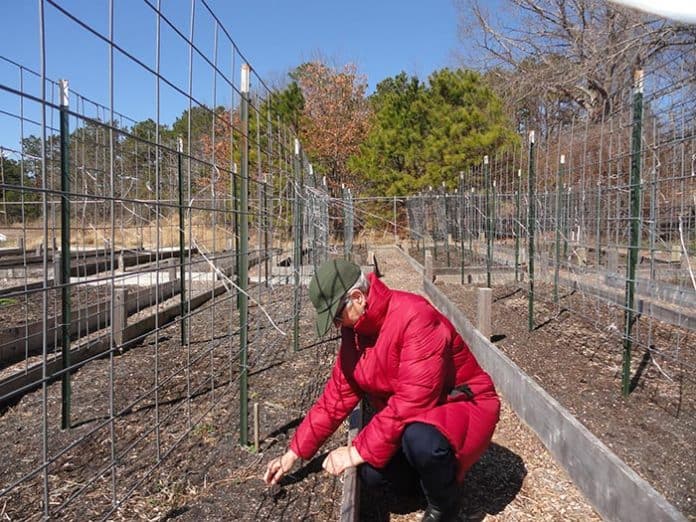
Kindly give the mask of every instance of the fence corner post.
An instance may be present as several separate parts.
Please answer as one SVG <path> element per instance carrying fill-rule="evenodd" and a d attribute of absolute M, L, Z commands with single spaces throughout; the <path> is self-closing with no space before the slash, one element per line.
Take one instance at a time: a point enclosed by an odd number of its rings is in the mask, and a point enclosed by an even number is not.
<path fill-rule="evenodd" d="M 128 288 L 125 286 L 120 286 L 114 289 L 114 323 L 112 327 L 113 335 L 114 348 L 118 348 L 121 352 L 123 349 L 124 337 L 124 333 L 127 326 L 127 304 Z"/>
<path fill-rule="evenodd" d="M 477 319 L 478 323 L 477 328 L 485 338 L 490 340 L 492 333 L 491 319 L 492 309 L 492 288 L 478 288 L 478 310 Z"/>
<path fill-rule="evenodd" d="M 434 282 L 435 280 L 433 261 L 433 255 L 431 249 L 426 249 L 425 253 L 424 268 L 425 275 L 425 279 L 430 282 Z"/>

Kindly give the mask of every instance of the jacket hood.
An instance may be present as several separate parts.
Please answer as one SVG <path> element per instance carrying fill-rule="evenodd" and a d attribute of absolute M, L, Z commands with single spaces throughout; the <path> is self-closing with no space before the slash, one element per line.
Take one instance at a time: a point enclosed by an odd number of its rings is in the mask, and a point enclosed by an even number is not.
<path fill-rule="evenodd" d="M 381 280 L 376 277 L 374 273 L 371 273 L 366 276 L 370 284 L 365 312 L 358 320 L 353 327 L 355 332 L 362 335 L 376 335 L 380 330 L 384 322 L 392 295 L 392 290 L 387 287 Z"/>

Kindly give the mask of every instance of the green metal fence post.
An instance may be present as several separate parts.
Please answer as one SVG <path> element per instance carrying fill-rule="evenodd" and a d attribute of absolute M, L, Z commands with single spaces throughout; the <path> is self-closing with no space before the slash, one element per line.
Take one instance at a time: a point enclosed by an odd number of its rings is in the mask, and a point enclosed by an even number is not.
<path fill-rule="evenodd" d="M 439 230 L 439 224 L 437 223 L 437 219 L 436 204 L 438 204 L 437 195 L 434 195 L 432 185 L 429 188 L 429 199 L 430 203 L 432 228 L 431 229 L 431 234 L 433 242 L 433 259 L 437 260 L 438 256 L 437 245 L 437 238 Z"/>
<path fill-rule="evenodd" d="M 555 239 L 555 257 L 554 278 L 553 297 L 554 303 L 558 304 L 558 288 L 559 280 L 560 258 L 560 252 L 562 209 L 562 198 L 563 172 L 565 161 L 565 155 L 560 155 L 560 161 L 556 179 L 556 207 L 555 212 L 556 216 Z"/>
<path fill-rule="evenodd" d="M 596 244 L 595 248 L 596 250 L 595 254 L 596 258 L 596 270 L 598 271 L 600 268 L 602 259 L 601 250 L 601 242 L 600 238 L 601 232 L 601 183 L 599 180 L 597 183 L 596 216 L 596 221 L 595 240 Z"/>
<path fill-rule="evenodd" d="M 491 232 L 490 249 L 491 267 L 493 262 L 495 253 L 494 248 L 494 241 L 497 235 L 497 189 L 498 189 L 496 180 L 493 180 L 492 183 L 491 193 L 492 197 L 491 204 Z"/>
<path fill-rule="evenodd" d="M 178 185 L 178 206 L 179 228 L 179 254 L 180 286 L 181 342 L 182 347 L 186 345 L 187 335 L 186 323 L 188 314 L 186 308 L 186 289 L 185 250 L 185 227 L 184 194 L 183 171 L 183 141 L 180 136 L 177 141 L 177 163 Z"/>
<path fill-rule="evenodd" d="M 521 225 L 520 221 L 521 217 L 520 203 L 521 183 L 521 169 L 518 169 L 518 182 L 517 189 L 515 193 L 516 218 L 515 221 L 515 282 L 519 282 L 519 253 L 520 241 Z"/>
<path fill-rule="evenodd" d="M 625 310 L 622 380 L 622 395 L 627 396 L 630 392 L 630 380 L 631 350 L 632 342 L 631 338 L 634 319 L 634 305 L 635 275 L 639 249 L 641 217 L 640 213 L 641 185 L 641 144 L 643 101 L 643 70 L 636 70 L 634 78 L 633 123 L 631 153 L 631 165 L 630 210 L 629 233 L 630 243 L 628 247 Z"/>
<path fill-rule="evenodd" d="M 262 192 L 261 198 L 262 208 L 263 245 L 264 267 L 265 282 L 264 285 L 268 288 L 271 277 L 270 266 L 271 254 L 269 250 L 270 245 L 269 236 L 270 222 L 268 210 L 268 181 L 266 177 L 260 187 Z"/>
<path fill-rule="evenodd" d="M 489 156 L 484 156 L 483 168 L 485 191 L 485 203 L 486 247 L 486 273 L 487 287 L 491 289 L 491 275 L 492 253 L 492 224 L 491 201 L 491 184 L 489 168 Z"/>
<path fill-rule="evenodd" d="M 473 255 L 473 245 L 474 229 L 476 221 L 475 208 L 475 203 L 474 198 L 475 188 L 471 186 L 469 201 L 469 250 L 472 260 L 476 258 Z M 469 171 L 469 178 L 471 181 L 471 168 Z"/>
<path fill-rule="evenodd" d="M 449 232 L 449 224 L 451 216 L 449 215 L 448 208 L 448 199 L 445 182 L 443 180 L 442 185 L 442 191 L 443 203 L 445 211 L 445 218 L 444 222 L 445 228 L 445 239 L 444 237 L 445 244 L 446 260 L 448 269 L 451 265 L 450 249 L 449 240 L 450 235 Z"/>
<path fill-rule="evenodd" d="M 397 218 L 397 199 L 395 195 L 393 198 L 393 219 L 394 219 L 393 223 L 394 239 L 394 244 L 398 243 L 398 239 Z"/>
<path fill-rule="evenodd" d="M 461 284 L 464 284 L 464 271 L 465 267 L 464 258 L 464 231 L 465 209 L 465 199 L 464 178 L 464 174 L 460 170 L 459 177 L 460 207 L 460 212 L 459 219 L 460 225 L 459 229 L 460 249 L 460 262 Z"/>
<path fill-rule="evenodd" d="M 425 239 L 427 232 L 427 224 L 426 215 L 427 205 L 424 194 L 421 192 L 419 192 L 416 197 L 418 198 L 420 210 L 422 214 L 424 220 L 421 228 L 421 233 L 417 239 L 417 249 L 421 255 L 425 256 Z"/>
<path fill-rule="evenodd" d="M 653 281 L 656 275 L 655 270 L 656 233 L 657 229 L 657 205 L 658 165 L 658 160 L 657 155 L 653 155 L 650 204 L 650 228 L 649 239 L 650 261 L 650 280 Z M 658 143 L 657 138 L 657 118 L 653 118 L 653 125 L 652 138 L 653 144 Z"/>
<path fill-rule="evenodd" d="M 71 393 L 70 356 L 71 292 L 70 285 L 71 268 L 70 239 L 70 184 L 69 161 L 69 93 L 67 80 L 59 80 L 60 98 L 60 138 L 61 160 L 60 164 L 61 172 L 61 241 L 60 274 L 54 274 L 54 279 L 59 279 L 61 290 L 62 315 L 61 320 L 62 370 L 62 405 L 61 426 L 63 430 L 71 427 Z M 55 249 L 52 255 L 56 256 Z"/>
<path fill-rule="evenodd" d="M 302 266 L 302 203 L 300 191 L 302 190 L 302 172 L 300 143 L 298 139 L 295 139 L 293 165 L 295 186 L 294 203 L 294 250 L 293 261 L 294 283 L 293 314 L 293 352 L 299 351 L 300 288 L 300 273 Z"/>
<path fill-rule="evenodd" d="M 235 257 L 234 282 L 238 287 L 241 260 L 240 257 L 240 209 L 239 192 L 238 171 L 236 163 L 233 163 L 232 176 L 232 188 L 233 196 L 232 200 L 233 208 L 233 228 Z M 236 294 L 236 298 L 235 302 L 238 310 L 240 306 L 240 292 L 235 288 Z"/>
<path fill-rule="evenodd" d="M 247 366 L 248 334 L 248 297 L 247 293 L 248 285 L 248 229 L 249 225 L 248 218 L 248 177 L 249 155 L 249 141 L 248 137 L 250 68 L 248 64 L 243 64 L 241 68 L 240 85 L 241 105 L 240 109 L 241 115 L 241 157 L 239 235 L 240 235 L 239 270 L 238 286 L 240 290 L 239 294 L 240 348 L 240 443 L 243 447 L 248 445 L 248 370 Z"/>
<path fill-rule="evenodd" d="M 353 196 L 350 188 L 347 188 L 346 191 L 347 196 L 347 201 L 348 219 L 347 228 L 350 240 L 349 241 L 348 254 L 349 252 L 349 260 L 352 260 L 353 249 L 354 233 L 354 224 L 355 213 L 353 200 Z"/>
<path fill-rule="evenodd" d="M 563 218 L 562 222 L 563 228 L 563 232 L 562 236 L 563 246 L 562 259 L 568 260 L 568 239 L 570 236 L 570 228 L 572 204 L 572 186 L 568 183 L 565 198 L 566 196 L 566 201 L 564 205 L 562 214 Z"/>
<path fill-rule="evenodd" d="M 535 135 L 534 131 L 530 131 L 529 136 L 528 186 L 528 192 L 529 204 L 527 224 L 528 230 L 528 277 L 529 281 L 528 304 L 528 330 L 532 331 L 534 327 L 534 260 L 535 222 L 535 167 L 534 163 L 535 155 Z"/>
<path fill-rule="evenodd" d="M 349 213 L 347 191 L 345 184 L 342 184 L 342 193 L 343 215 L 343 231 L 344 253 L 344 259 L 350 260 L 350 242 L 349 217 Z"/>
<path fill-rule="evenodd" d="M 310 251 L 311 261 L 314 271 L 316 271 L 320 263 L 319 256 L 319 252 L 321 247 L 318 235 L 318 222 L 321 220 L 319 206 L 320 204 L 317 198 L 313 193 L 311 197 L 307 202 L 308 208 L 308 231 L 311 235 L 311 247 Z M 312 188 L 318 188 L 316 177 L 311 163 L 308 163 L 308 182 Z"/>

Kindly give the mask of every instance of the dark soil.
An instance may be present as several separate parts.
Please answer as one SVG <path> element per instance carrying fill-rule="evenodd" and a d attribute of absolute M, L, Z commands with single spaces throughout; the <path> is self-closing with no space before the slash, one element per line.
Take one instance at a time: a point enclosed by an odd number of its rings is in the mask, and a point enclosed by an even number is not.
<path fill-rule="evenodd" d="M 60 430 L 60 382 L 46 386 L 46 439 L 43 422 L 43 391 L 31 393 L 0 416 L 0 519 L 40 520 L 44 512 L 44 477 L 47 481 L 50 516 L 70 520 L 102 520 L 114 507 L 113 498 L 124 503 L 108 517 L 113 520 L 337 520 L 343 481 L 321 471 L 324 452 L 345 443 L 346 429 L 339 429 L 314 460 L 297 466 L 278 486 L 269 489 L 261 480 L 267 461 L 284 452 L 295 429 L 324 386 L 339 344 L 334 340 L 317 344 L 312 327 L 313 311 L 306 298 L 301 317 L 301 350 L 292 354 L 292 289 L 279 287 L 255 296 L 289 336 L 279 335 L 255 304 L 250 307 L 249 402 L 260 405 L 260 451 L 240 446 L 238 313 L 232 295 L 226 294 L 192 315 L 190 344 L 182 347 L 178 323 L 148 336 L 141 345 L 115 358 L 92 361 L 73 376 L 72 430 Z M 526 301 L 516 287 L 495 289 L 494 332 L 501 347 L 626 461 L 687 515 L 694 515 L 694 377 L 671 383 L 651 366 L 644 370 L 630 399 L 620 399 L 617 340 L 574 315 L 538 307 L 537 331 L 526 333 Z M 522 448 L 494 444 L 467 476 L 462 493 L 467 515 L 476 520 L 498 513 L 520 501 L 520 516 L 536 513 L 524 485 L 538 472 L 531 457 L 521 460 Z M 412 513 L 425 506 L 421 498 L 367 492 L 362 504 L 366 520 L 385 520 L 389 513 Z M 470 317 L 475 307 L 474 288 L 443 284 L 448 293 Z M 44 440 L 48 461 L 46 477 L 41 470 Z M 109 422 L 112 375 L 115 419 Z M 661 370 L 674 374 L 675 368 L 661 360 Z M 249 442 L 253 441 L 253 417 L 249 411 Z M 693 337 L 681 337 L 681 346 L 693 345 Z M 675 335 L 670 329 L 653 335 Z"/>
<path fill-rule="evenodd" d="M 635 326 L 636 346 L 651 346 L 651 350 L 636 348 L 632 361 L 632 392 L 626 399 L 621 396 L 621 333 L 617 330 L 623 323 L 623 314 L 618 308 L 575 293 L 563 296 L 559 306 L 537 300 L 535 306 L 534 331 L 528 332 L 527 296 L 524 286 L 509 285 L 493 288 L 492 339 L 500 349 L 584 424 L 625 462 L 636 471 L 688 517 L 696 518 L 696 381 L 692 371 L 696 363 L 696 333 L 653 320 L 649 330 L 650 344 L 640 337 L 648 335 L 645 323 Z M 477 311 L 476 288 L 454 284 L 436 283 L 475 324 Z M 552 295 L 549 286 L 537 284 L 539 295 Z"/>
<path fill-rule="evenodd" d="M 462 261 L 461 251 L 459 247 L 451 244 L 448 247 L 443 243 L 436 249 L 429 247 L 433 254 L 433 266 L 436 268 L 448 268 L 457 269 L 461 267 Z M 481 265 L 485 264 L 485 257 L 481 257 L 469 250 L 464 249 L 464 265 L 473 265 L 471 264 Z M 409 251 L 409 255 L 419 263 L 424 266 L 425 250 L 413 243 Z"/>
<path fill-rule="evenodd" d="M 12 327 L 41 321 L 44 315 L 43 308 L 44 290 L 30 290 L 23 295 L 0 299 L 0 318 L 2 322 L 2 328 Z M 77 310 L 101 302 L 107 302 L 111 297 L 111 284 L 92 284 L 88 285 L 80 284 L 73 284 L 70 289 L 73 319 L 77 318 Z M 61 289 L 48 289 L 46 293 L 47 317 L 53 318 L 57 314 L 61 314 Z"/>
<path fill-rule="evenodd" d="M 250 309 L 249 380 L 249 443 L 253 441 L 252 403 L 260 404 L 260 452 L 240 445 L 238 312 L 233 308 L 234 298 L 225 295 L 191 317 L 191 347 L 181 346 L 179 326 L 171 326 L 147 337 L 141 345 L 115 358 L 92 361 L 73 376 L 72 430 L 60 430 L 60 382 L 47 386 L 47 484 L 51 517 L 72 520 L 100 520 L 112 510 L 112 487 L 117 501 L 128 499 L 109 519 L 256 520 L 336 520 L 341 494 L 341 480 L 321 472 L 322 455 L 296 468 L 279 487 L 269 488 L 261 481 L 266 462 L 286 449 L 291 434 L 322 389 L 334 359 L 335 342 L 316 344 L 313 335 L 304 336 L 299 353 L 292 353 L 291 289 L 278 288 L 258 297 L 274 319 L 287 318 L 279 326 L 290 334 L 283 338 L 253 304 Z M 0 516 L 15 520 L 39 520 L 44 512 L 42 390 L 29 394 L 2 415 L 0 423 L 0 492 L 11 487 L 0 499 Z M 312 332 L 311 306 L 306 300 L 301 319 L 301 332 Z M 327 448 L 345 444 L 346 430 L 338 430 Z M 112 364 L 115 421 L 109 424 Z M 113 467 L 112 450 L 117 458 Z"/>

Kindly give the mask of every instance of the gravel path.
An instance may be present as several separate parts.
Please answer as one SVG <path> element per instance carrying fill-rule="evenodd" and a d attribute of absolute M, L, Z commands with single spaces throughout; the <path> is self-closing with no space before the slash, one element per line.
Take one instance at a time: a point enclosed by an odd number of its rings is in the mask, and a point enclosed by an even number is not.
<path fill-rule="evenodd" d="M 593 521 L 601 519 L 563 470 L 554 460 L 530 428 L 521 421 L 503 398 L 501 418 L 488 451 L 470 471 L 465 481 L 462 492 L 462 512 L 468 520 L 502 520 L 506 521 L 535 520 Z M 384 275 L 383 280 L 390 287 L 422 294 L 422 276 L 414 270 L 402 254 L 393 247 L 374 250 L 379 266 Z M 402 522 L 419 521 L 423 511 L 417 510 L 409 513 L 391 514 L 390 520 Z"/>

